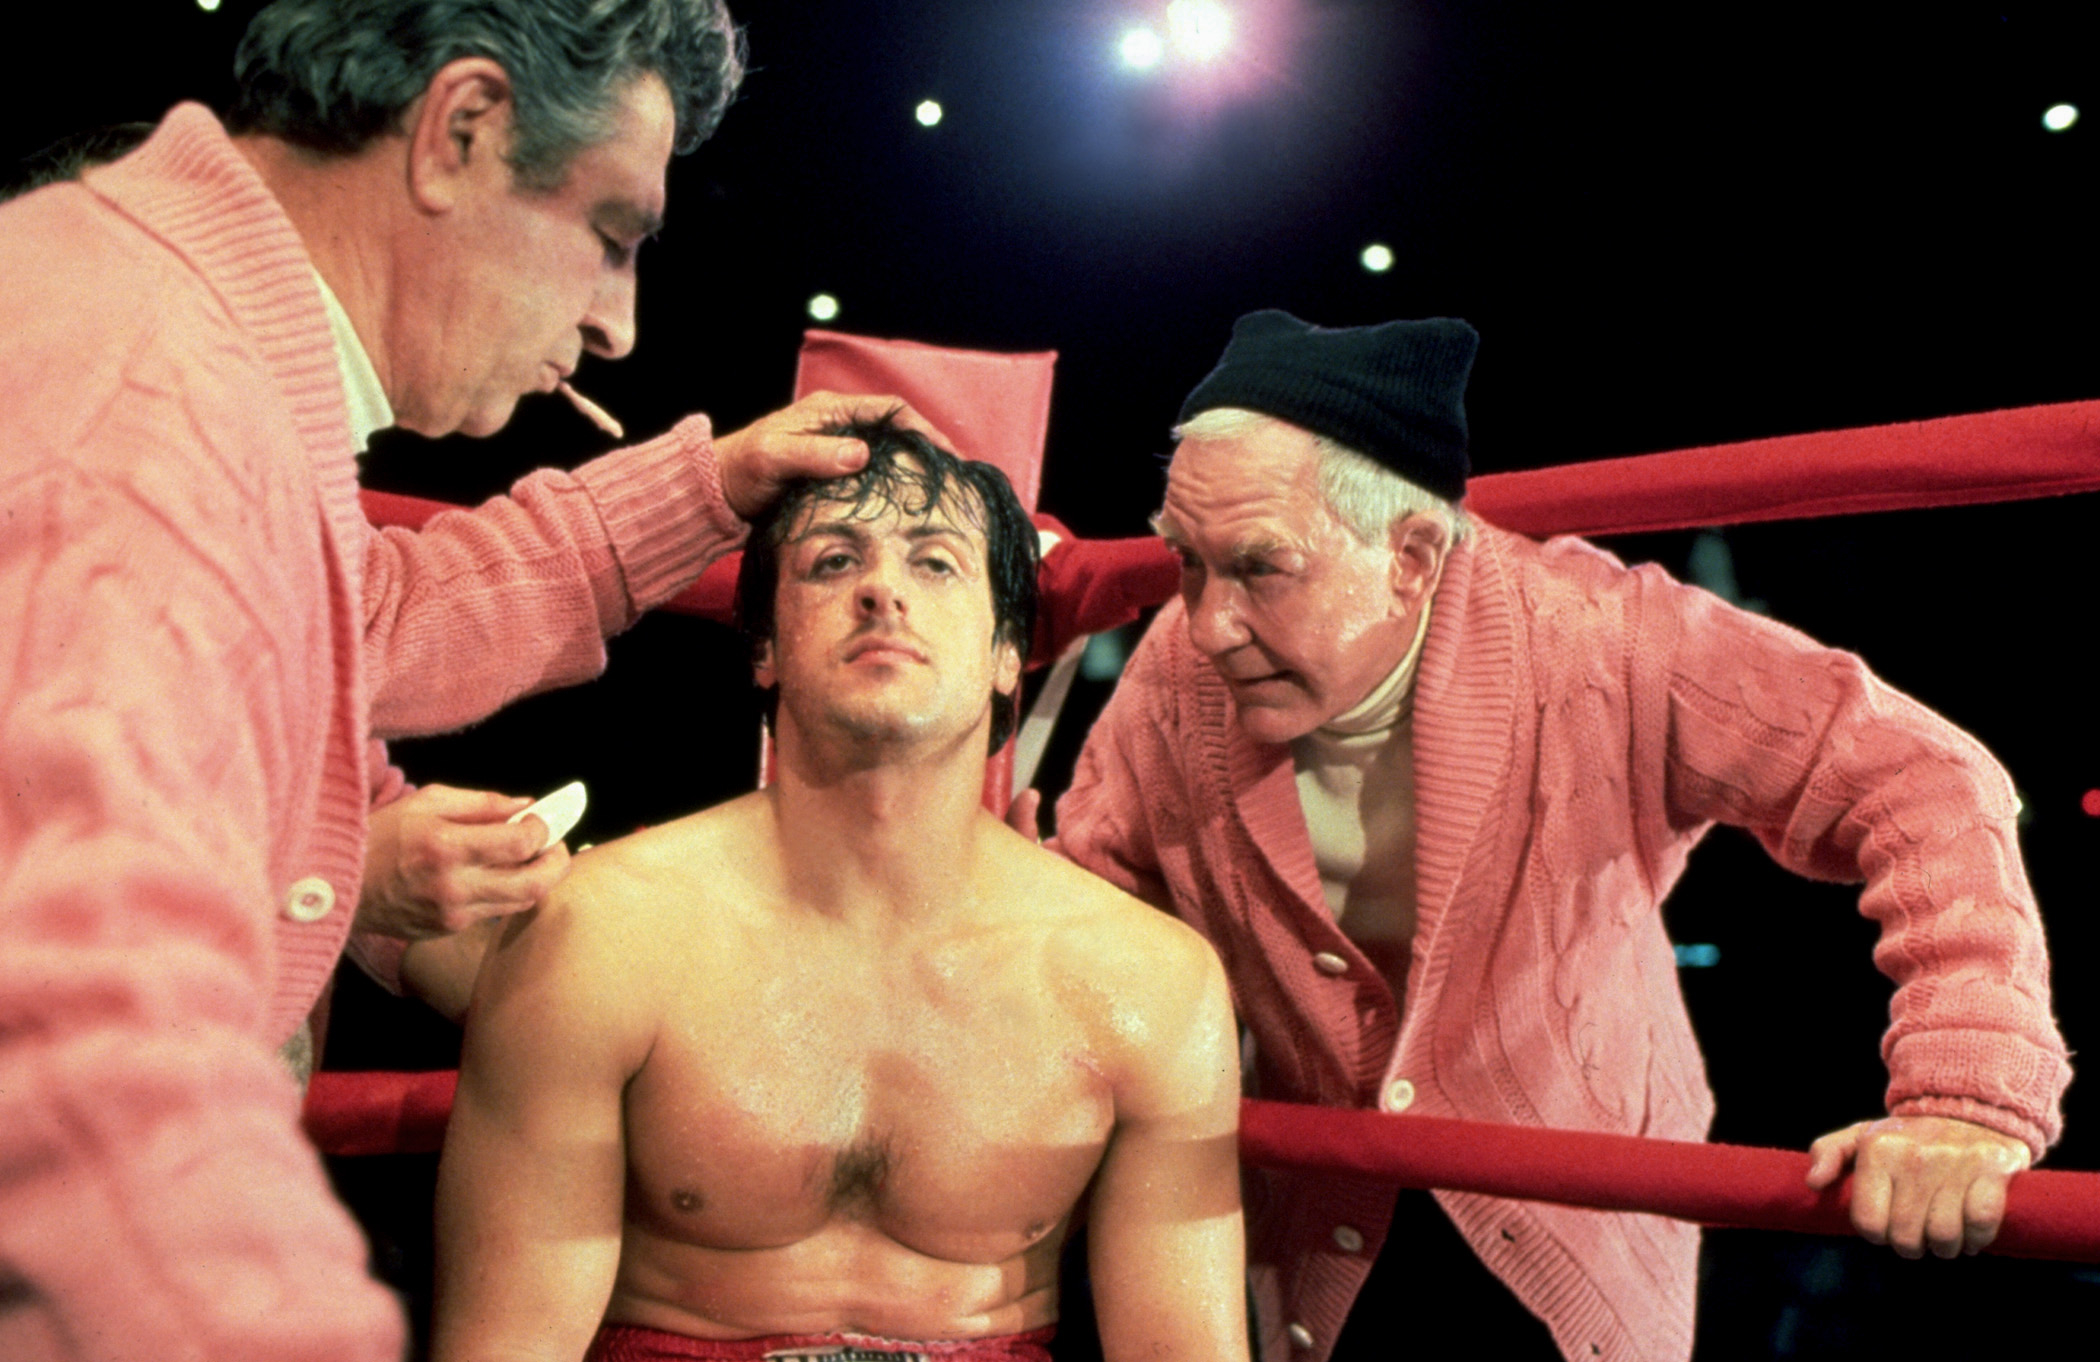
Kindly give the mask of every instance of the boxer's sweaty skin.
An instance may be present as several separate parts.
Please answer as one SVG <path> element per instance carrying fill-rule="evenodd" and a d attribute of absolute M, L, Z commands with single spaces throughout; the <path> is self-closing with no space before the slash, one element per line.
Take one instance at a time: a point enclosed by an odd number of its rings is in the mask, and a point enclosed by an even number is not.
<path fill-rule="evenodd" d="M 542 1234 L 619 1246 L 605 1320 L 712 1338 L 843 1331 L 919 1340 L 1016 1333 L 1054 1321 L 1058 1247 L 1111 1139 L 1181 1143 L 1179 1158 L 1230 1169 L 1235 1086 L 1231 1016 L 1214 956 L 1184 927 L 1011 833 L 989 815 L 958 899 L 911 915 L 818 913 L 794 901 L 768 797 L 761 793 L 585 854 L 550 904 L 510 932 L 481 977 L 460 1104 L 470 1139 L 484 1102 L 531 1134 L 537 1174 L 518 1179 L 519 1195 L 610 1179 L 618 1185 L 552 1210 Z M 1238 1216 L 1231 1175 L 1189 1179 L 1209 1203 L 1174 1209 L 1188 1222 Z M 517 1083 L 556 1093 L 521 1104 L 500 1095 Z M 476 1177 L 508 1177 L 503 1162 L 468 1157 Z M 447 1146 L 448 1184 L 466 1151 Z"/>
<path fill-rule="evenodd" d="M 754 680 L 776 691 L 777 780 L 768 790 L 583 855 L 548 902 L 507 929 L 478 978 L 438 1195 L 437 1362 L 574 1362 L 602 1320 L 709 1339 L 848 1334 L 927 1342 L 1014 1335 L 1054 1321 L 1058 1249 L 1075 1207 L 1086 1197 L 1090 1280 L 1107 1358 L 1245 1359 L 1244 1261 L 1236 1164 L 1237 1044 L 1219 961 L 1192 931 L 1023 839 L 981 808 L 993 697 L 1019 688 L 1021 652 L 997 624 L 982 503 L 959 491 L 947 501 L 814 502 L 779 525 L 775 621 L 754 662 Z"/>

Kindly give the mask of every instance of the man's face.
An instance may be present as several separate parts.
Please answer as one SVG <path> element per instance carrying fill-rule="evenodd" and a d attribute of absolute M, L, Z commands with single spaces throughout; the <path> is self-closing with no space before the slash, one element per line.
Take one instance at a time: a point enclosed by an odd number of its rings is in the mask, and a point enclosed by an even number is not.
<path fill-rule="evenodd" d="M 906 516 L 892 506 L 855 519 L 850 506 L 817 503 L 799 516 L 780 551 L 774 637 L 762 652 L 757 678 L 761 686 L 779 685 L 781 727 L 888 745 L 965 737 L 982 753 L 993 692 L 1010 693 L 1019 682 L 1020 658 L 1013 644 L 997 641 L 984 535 L 953 504 L 970 492 L 950 486 L 947 504 L 925 516 Z"/>
<path fill-rule="evenodd" d="M 1395 594 L 1396 564 L 1392 551 L 1362 544 L 1328 508 L 1319 486 L 1317 445 L 1311 433 L 1280 421 L 1266 419 L 1239 436 L 1183 440 L 1173 456 L 1157 528 L 1182 562 L 1181 588 L 1191 641 L 1212 663 L 1231 691 L 1242 725 L 1256 741 L 1279 744 L 1304 736 L 1360 702 L 1405 656 L 1419 614 Z"/>
<path fill-rule="evenodd" d="M 395 408 L 399 424 L 426 434 L 490 435 L 508 423 L 520 395 L 551 390 L 574 370 L 584 351 L 615 359 L 631 351 L 635 337 L 636 250 L 661 222 L 676 119 L 667 89 L 659 77 L 644 74 L 617 99 L 613 134 L 575 156 L 559 188 L 544 193 L 520 188 L 493 146 L 482 149 L 454 212 L 416 247 L 387 349 L 398 361 Z"/>

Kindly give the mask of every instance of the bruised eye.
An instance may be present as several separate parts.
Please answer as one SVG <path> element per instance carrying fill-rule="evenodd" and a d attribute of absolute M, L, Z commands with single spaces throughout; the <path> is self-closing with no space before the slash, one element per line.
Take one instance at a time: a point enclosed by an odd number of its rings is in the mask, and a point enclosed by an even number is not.
<path fill-rule="evenodd" d="M 832 551 L 820 555 L 814 561 L 811 568 L 812 575 L 829 575 L 847 570 L 852 566 L 854 559 L 850 553 L 843 551 Z"/>
<path fill-rule="evenodd" d="M 615 269 L 624 269 L 635 258 L 635 249 L 602 231 L 598 233 L 603 244 L 605 260 L 608 266 Z"/>
<path fill-rule="evenodd" d="M 922 567 L 937 574 L 948 575 L 956 571 L 955 565 L 944 557 L 929 555 L 919 560 Z"/>

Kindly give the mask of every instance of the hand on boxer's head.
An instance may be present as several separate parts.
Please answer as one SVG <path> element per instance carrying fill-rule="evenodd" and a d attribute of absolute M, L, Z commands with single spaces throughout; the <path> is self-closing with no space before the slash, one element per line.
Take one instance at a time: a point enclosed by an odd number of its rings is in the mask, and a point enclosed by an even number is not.
<path fill-rule="evenodd" d="M 896 424 L 919 432 L 943 448 L 954 448 L 945 436 L 899 398 L 884 396 L 856 396 L 817 391 L 737 432 L 715 438 L 714 449 L 727 503 L 742 519 L 752 519 L 777 496 L 783 484 L 797 478 L 829 478 L 855 472 L 867 462 L 867 447 L 858 439 L 820 434 L 824 430 L 857 421 L 872 421 L 893 413 Z"/>

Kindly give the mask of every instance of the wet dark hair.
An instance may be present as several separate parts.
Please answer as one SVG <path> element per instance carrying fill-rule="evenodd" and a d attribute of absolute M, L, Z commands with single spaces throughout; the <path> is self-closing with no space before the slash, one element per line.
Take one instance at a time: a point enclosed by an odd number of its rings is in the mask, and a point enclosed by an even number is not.
<path fill-rule="evenodd" d="M 756 652 L 774 639 L 780 549 L 805 516 L 819 506 L 843 507 L 850 519 L 871 519 L 892 509 L 911 518 L 941 514 L 984 534 L 996 641 L 1012 644 L 1025 664 L 1033 635 L 1037 601 L 1038 541 L 1036 531 L 1003 472 L 989 463 L 963 460 L 888 418 L 829 427 L 823 433 L 863 440 L 871 455 L 861 471 L 838 478 L 796 480 L 754 521 L 737 582 L 737 622 Z M 1019 724 L 1020 686 L 995 698 L 989 748 L 996 753 Z M 769 700 L 769 721 L 777 692 Z"/>
<path fill-rule="evenodd" d="M 254 17 L 234 56 L 238 93 L 225 121 L 231 133 L 264 133 L 322 155 L 350 155 L 399 126 L 403 112 L 424 93 L 437 71 L 453 60 L 476 55 L 497 61 L 511 80 L 515 136 L 507 158 L 521 186 L 541 191 L 557 188 L 576 153 L 611 136 L 618 98 L 643 73 L 660 76 L 669 90 L 676 118 L 675 151 L 689 153 L 713 132 L 743 75 L 742 41 L 720 0 L 277 0 Z"/>

